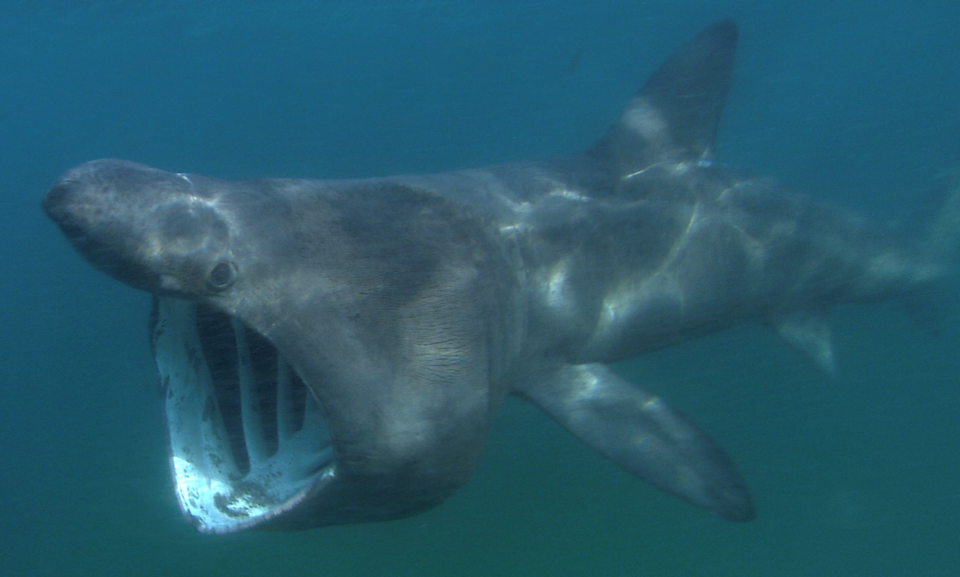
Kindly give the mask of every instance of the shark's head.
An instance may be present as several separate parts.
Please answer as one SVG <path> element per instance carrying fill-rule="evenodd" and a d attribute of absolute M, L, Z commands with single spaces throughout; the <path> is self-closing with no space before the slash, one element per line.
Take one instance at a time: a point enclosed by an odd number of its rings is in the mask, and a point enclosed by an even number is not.
<path fill-rule="evenodd" d="M 481 273 L 484 235 L 439 202 L 402 187 L 346 190 L 313 181 L 264 181 L 228 182 L 192 175 L 173 174 L 127 161 L 99 159 L 64 173 L 44 199 L 42 207 L 89 262 L 118 280 L 155 295 L 151 337 L 162 382 L 174 479 L 183 510 L 203 532 L 227 532 L 249 527 L 292 528 L 403 517 L 436 505 L 463 483 L 474 466 L 491 417 L 499 400 L 488 349 L 498 319 L 493 292 L 504 286 Z"/>

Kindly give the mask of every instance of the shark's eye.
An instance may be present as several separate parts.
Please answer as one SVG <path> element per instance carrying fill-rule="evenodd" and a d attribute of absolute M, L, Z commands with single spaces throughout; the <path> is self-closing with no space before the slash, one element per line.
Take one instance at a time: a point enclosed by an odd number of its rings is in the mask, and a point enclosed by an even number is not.
<path fill-rule="evenodd" d="M 209 287 L 215 290 L 223 290 L 230 286 L 234 281 L 236 274 L 236 267 L 231 261 L 221 261 L 210 270 L 207 280 Z"/>

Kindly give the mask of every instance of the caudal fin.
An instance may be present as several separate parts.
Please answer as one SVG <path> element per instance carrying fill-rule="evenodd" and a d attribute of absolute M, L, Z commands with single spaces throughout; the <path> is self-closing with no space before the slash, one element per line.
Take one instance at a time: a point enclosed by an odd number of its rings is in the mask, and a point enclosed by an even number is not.
<path fill-rule="evenodd" d="M 929 281 L 920 283 L 902 296 L 902 300 L 907 312 L 921 330 L 929 334 L 940 334 L 946 329 L 957 308 L 957 277 L 960 270 L 960 165 L 940 174 L 933 188 L 915 214 L 909 227 L 911 236 L 919 239 L 922 258 L 931 272 Z"/>
<path fill-rule="evenodd" d="M 956 166 L 940 175 L 934 192 L 926 203 L 923 212 L 922 225 L 923 250 L 931 262 L 939 263 L 953 271 L 960 262 L 960 166 Z"/>

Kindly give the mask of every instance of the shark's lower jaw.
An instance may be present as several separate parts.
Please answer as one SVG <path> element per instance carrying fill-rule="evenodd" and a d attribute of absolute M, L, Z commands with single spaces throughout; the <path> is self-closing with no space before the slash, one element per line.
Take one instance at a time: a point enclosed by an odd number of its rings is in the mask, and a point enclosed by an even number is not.
<path fill-rule="evenodd" d="M 156 299 L 152 335 L 155 359 L 160 374 L 169 439 L 171 464 L 178 499 L 184 514 L 204 533 L 228 533 L 276 520 L 336 476 L 331 439 L 318 404 L 296 373 L 269 342 L 231 317 L 192 302 L 162 297 Z"/>

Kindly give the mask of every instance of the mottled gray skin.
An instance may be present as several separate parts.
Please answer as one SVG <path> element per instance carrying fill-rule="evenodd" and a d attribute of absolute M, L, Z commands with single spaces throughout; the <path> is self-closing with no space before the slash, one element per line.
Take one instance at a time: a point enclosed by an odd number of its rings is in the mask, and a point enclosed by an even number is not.
<path fill-rule="evenodd" d="M 637 477 L 730 520 L 747 521 L 755 515 L 746 487 L 729 458 L 709 437 L 658 399 L 617 376 L 605 365 L 746 322 L 766 322 L 825 369 L 832 368 L 826 312 L 833 305 L 906 296 L 943 276 L 943 268 L 923 245 L 845 211 L 710 161 L 710 152 L 730 81 L 737 33 L 734 24 L 725 21 L 704 31 L 658 70 L 603 139 L 583 153 L 560 159 L 438 174 L 355 180 L 261 180 L 236 182 L 167 172 L 121 160 L 97 160 L 67 171 L 45 197 L 44 208 L 89 262 L 134 288 L 212 306 L 270 340 L 317 398 L 332 438 L 334 457 L 309 492 L 255 520 L 215 531 L 254 525 L 293 528 L 400 517 L 434 506 L 463 484 L 474 468 L 496 411 L 506 394 L 518 394 L 535 403 L 575 435 Z"/>

